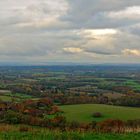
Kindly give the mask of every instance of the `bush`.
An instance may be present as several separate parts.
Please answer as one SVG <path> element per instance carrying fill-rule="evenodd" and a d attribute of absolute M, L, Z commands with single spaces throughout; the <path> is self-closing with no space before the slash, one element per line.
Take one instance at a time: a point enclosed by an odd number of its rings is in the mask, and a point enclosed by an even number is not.
<path fill-rule="evenodd" d="M 19 113 L 17 113 L 13 111 L 8 110 L 5 115 L 4 118 L 5 122 L 13 124 L 18 124 L 20 121 Z"/>
<path fill-rule="evenodd" d="M 30 129 L 26 126 L 20 126 L 19 131 L 22 132 L 28 132 L 29 130 Z"/>
<path fill-rule="evenodd" d="M 72 123 L 71 121 L 69 125 L 70 129 L 76 129 L 80 127 L 80 123 L 76 121 L 72 121 Z"/>
<path fill-rule="evenodd" d="M 96 121 L 92 121 L 90 124 L 91 128 L 94 129 L 96 128 L 97 122 Z"/>
<path fill-rule="evenodd" d="M 95 118 L 99 118 L 103 116 L 102 113 L 98 112 L 95 112 L 95 114 L 94 112 L 92 116 Z"/>
<path fill-rule="evenodd" d="M 125 124 L 127 127 L 135 128 L 139 128 L 140 126 L 140 119 L 135 119 L 137 120 L 127 120 Z"/>
<path fill-rule="evenodd" d="M 124 132 L 124 122 L 120 120 L 106 120 L 102 122 L 99 122 L 97 125 L 97 130 L 100 132 L 106 133 L 117 132 L 117 133 Z"/>

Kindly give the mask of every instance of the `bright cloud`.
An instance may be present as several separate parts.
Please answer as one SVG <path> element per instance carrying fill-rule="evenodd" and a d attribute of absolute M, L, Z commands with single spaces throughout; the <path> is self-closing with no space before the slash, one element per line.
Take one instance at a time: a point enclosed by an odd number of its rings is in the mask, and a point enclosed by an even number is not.
<path fill-rule="evenodd" d="M 90 34 L 92 36 L 99 36 L 110 35 L 118 33 L 117 32 L 117 30 L 113 29 L 86 29 L 88 30 L 84 30 L 85 35 L 86 34 Z"/>
<path fill-rule="evenodd" d="M 113 11 L 108 14 L 109 17 L 114 18 L 120 18 L 118 19 L 126 18 L 130 18 L 134 19 L 132 18 L 140 19 L 140 6 L 131 6 L 133 7 L 128 7 L 122 10 L 118 11 Z"/>
<path fill-rule="evenodd" d="M 125 55 L 129 55 L 140 56 L 140 50 L 134 49 L 125 49 L 121 52 Z"/>
<path fill-rule="evenodd" d="M 64 51 L 68 53 L 80 53 L 84 51 L 80 48 L 75 48 L 71 47 L 69 48 L 63 48 Z"/>

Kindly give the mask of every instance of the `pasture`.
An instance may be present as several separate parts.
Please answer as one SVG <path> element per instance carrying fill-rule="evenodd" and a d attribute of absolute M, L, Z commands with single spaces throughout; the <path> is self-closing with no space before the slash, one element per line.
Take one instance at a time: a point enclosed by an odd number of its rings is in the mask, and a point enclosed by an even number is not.
<path fill-rule="evenodd" d="M 125 107 L 115 106 L 108 105 L 96 104 L 82 104 L 80 105 L 66 105 L 60 106 L 61 110 L 64 111 L 64 116 L 66 116 L 67 120 L 70 121 L 86 122 L 97 121 L 102 121 L 108 119 L 114 119 L 127 120 L 140 119 L 140 108 Z M 91 115 L 96 112 L 98 112 L 102 113 L 102 117 L 96 118 L 95 118 Z"/>

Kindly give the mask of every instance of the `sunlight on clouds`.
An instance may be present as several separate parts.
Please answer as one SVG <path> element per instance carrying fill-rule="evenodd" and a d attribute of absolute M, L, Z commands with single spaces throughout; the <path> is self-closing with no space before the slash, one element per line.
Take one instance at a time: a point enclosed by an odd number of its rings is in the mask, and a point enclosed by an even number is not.
<path fill-rule="evenodd" d="M 112 29 L 85 29 L 83 30 L 84 29 L 77 31 L 77 35 L 81 36 L 91 42 L 92 41 L 94 41 L 94 43 L 108 42 L 108 40 L 111 40 L 111 37 L 119 32 L 118 30 Z"/>
<path fill-rule="evenodd" d="M 136 56 L 140 56 L 140 50 L 134 49 L 125 49 L 121 52 L 125 55 L 131 55 Z"/>
<path fill-rule="evenodd" d="M 92 29 L 88 30 L 90 29 L 84 29 L 86 30 L 79 31 L 78 35 L 82 36 L 87 41 L 86 44 L 85 46 L 84 44 L 84 48 L 98 48 L 99 51 L 99 49 L 103 50 L 101 49 L 105 50 L 104 49 L 106 50 L 107 49 L 111 50 L 114 49 L 114 45 L 113 44 L 114 40 L 115 40 L 113 36 L 117 34 L 118 32 L 119 34 L 119 31 L 114 29 Z"/>
<path fill-rule="evenodd" d="M 87 29 L 89 30 L 84 30 L 85 35 L 86 34 L 89 34 L 93 36 L 99 36 L 110 35 L 118 33 L 117 32 L 117 30 L 113 29 Z"/>
<path fill-rule="evenodd" d="M 76 48 L 70 47 L 68 48 L 63 48 L 64 51 L 68 53 L 80 53 L 84 51 L 80 48 Z"/>
<path fill-rule="evenodd" d="M 139 20 L 140 16 L 140 6 L 131 6 L 133 7 L 128 7 L 125 9 L 118 11 L 113 11 L 108 14 L 109 17 L 114 18 L 120 18 L 118 19 L 127 18 L 138 18 Z"/>

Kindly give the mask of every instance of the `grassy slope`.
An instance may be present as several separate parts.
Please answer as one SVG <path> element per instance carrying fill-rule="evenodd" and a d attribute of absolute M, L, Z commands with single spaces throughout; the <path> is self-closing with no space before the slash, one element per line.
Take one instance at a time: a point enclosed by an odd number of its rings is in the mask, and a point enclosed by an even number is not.
<path fill-rule="evenodd" d="M 62 132 L 64 133 L 58 132 L 49 132 L 39 133 L 23 132 L 25 133 L 17 132 L 12 132 L 6 133 L 7 132 L 3 133 L 0 133 L 0 140 L 20 140 L 18 139 L 23 140 L 139 140 L 140 136 L 139 132 L 138 134 L 131 133 L 129 134 L 101 134 L 87 133 L 69 132 L 71 133 Z"/>
<path fill-rule="evenodd" d="M 71 121 L 75 120 L 81 122 L 90 122 L 94 120 L 99 121 L 107 119 L 119 119 L 123 120 L 136 119 L 140 119 L 140 108 L 121 107 L 115 106 L 106 105 L 90 104 L 85 104 L 83 105 L 68 105 L 60 106 L 60 107 L 64 112 L 64 114 L 69 121 Z M 95 112 L 100 112 L 104 115 L 103 116 L 102 118 L 93 118 L 92 115 Z"/>
<path fill-rule="evenodd" d="M 0 124 L 0 140 L 139 140 L 140 136 L 140 133 L 134 133 L 116 134 L 111 133 L 105 134 L 101 133 L 87 132 L 80 132 L 76 131 L 72 132 L 63 132 L 56 130 L 49 131 L 47 128 L 43 128 L 39 127 L 24 125 L 14 125 L 4 124 Z M 21 128 L 28 128 L 23 130 L 28 130 L 25 132 L 21 131 Z"/>

